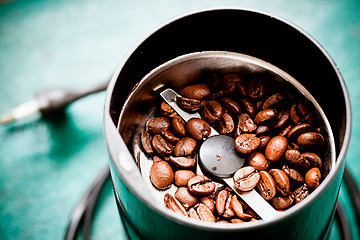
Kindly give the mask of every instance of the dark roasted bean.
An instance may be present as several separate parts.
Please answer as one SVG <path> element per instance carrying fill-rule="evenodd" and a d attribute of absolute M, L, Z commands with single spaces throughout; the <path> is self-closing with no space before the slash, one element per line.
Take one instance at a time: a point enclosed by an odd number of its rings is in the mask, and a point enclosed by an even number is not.
<path fill-rule="evenodd" d="M 242 219 L 246 221 L 249 221 L 252 217 L 251 215 L 244 213 L 242 205 L 238 199 L 236 195 L 232 195 L 231 200 L 231 207 L 235 214 L 237 216 Z"/>
<path fill-rule="evenodd" d="M 234 128 L 235 128 L 233 119 L 229 114 L 225 113 L 226 114 L 223 114 L 220 120 L 217 124 L 217 129 L 220 134 L 229 134 L 233 132 Z"/>
<path fill-rule="evenodd" d="M 302 157 L 306 159 L 311 165 L 315 167 L 320 168 L 322 167 L 322 161 L 321 159 L 317 154 L 309 152 L 304 152 L 306 153 L 302 153 Z"/>
<path fill-rule="evenodd" d="M 179 141 L 179 138 L 174 135 L 173 133 L 168 130 L 165 130 L 161 131 L 161 134 L 164 138 L 166 140 L 169 142 L 173 143 Z"/>
<path fill-rule="evenodd" d="M 198 203 L 198 199 L 192 195 L 187 187 L 181 187 L 177 189 L 174 195 L 177 200 L 181 203 L 182 203 L 185 208 L 188 208 L 193 206 Z"/>
<path fill-rule="evenodd" d="M 249 83 L 247 87 L 247 95 L 252 98 L 260 98 L 267 93 L 269 82 L 267 78 L 263 77 L 254 77 Z"/>
<path fill-rule="evenodd" d="M 292 139 L 296 140 L 302 133 L 309 132 L 311 130 L 312 126 L 306 123 L 302 123 L 304 124 L 299 124 L 295 126 L 289 131 L 288 136 L 289 139 Z"/>
<path fill-rule="evenodd" d="M 180 116 L 176 116 L 178 117 L 173 118 L 172 123 L 172 128 L 174 132 L 177 136 L 184 137 L 186 136 L 185 123 L 185 122 Z"/>
<path fill-rule="evenodd" d="M 239 117 L 237 128 L 238 130 L 236 131 L 240 134 L 245 133 L 250 133 L 256 130 L 257 126 L 253 121 L 250 116 L 246 113 L 242 113 Z"/>
<path fill-rule="evenodd" d="M 169 158 L 171 162 L 172 163 L 177 167 L 187 169 L 193 168 L 194 167 L 196 163 L 196 159 L 191 157 L 176 157 L 170 156 Z"/>
<path fill-rule="evenodd" d="M 289 111 L 287 110 L 283 110 L 277 114 L 272 125 L 275 129 L 283 128 L 287 124 L 290 117 L 289 115 Z"/>
<path fill-rule="evenodd" d="M 223 113 L 223 110 L 221 105 L 219 102 L 211 100 L 212 101 L 206 101 L 201 112 L 201 115 L 204 120 L 210 123 L 214 123 L 216 121 L 220 120 L 221 117 Z"/>
<path fill-rule="evenodd" d="M 290 180 L 292 180 L 296 182 L 304 182 L 304 178 L 302 174 L 296 170 L 291 168 L 288 167 L 290 166 L 284 165 L 282 166 L 282 170 L 286 173 Z"/>
<path fill-rule="evenodd" d="M 190 136 L 196 140 L 201 140 L 208 137 L 211 133 L 211 129 L 209 124 L 205 121 L 203 119 L 197 118 L 193 118 L 186 122 L 185 127 L 186 131 Z"/>
<path fill-rule="evenodd" d="M 303 184 L 305 185 L 301 186 L 295 190 L 293 194 L 294 198 L 294 200 L 295 204 L 296 204 L 300 202 L 306 198 L 309 194 L 308 187 L 307 189 L 306 184 Z"/>
<path fill-rule="evenodd" d="M 156 187 L 159 189 L 163 189 L 168 187 L 173 183 L 174 179 L 174 174 L 171 167 L 170 166 L 166 161 L 160 161 L 158 162 L 154 162 L 151 167 L 150 170 L 150 177 L 151 181 L 154 185 Z"/>
<path fill-rule="evenodd" d="M 266 99 L 263 104 L 262 107 L 263 110 L 267 109 L 272 108 L 276 109 L 277 108 L 284 102 L 285 102 L 285 98 L 286 98 L 285 94 L 281 93 L 275 93 Z"/>
<path fill-rule="evenodd" d="M 156 152 L 161 155 L 163 156 L 171 154 L 173 152 L 173 148 L 172 144 L 171 144 L 165 140 L 162 136 L 158 134 L 159 135 L 155 135 L 152 140 L 152 145 Z"/>
<path fill-rule="evenodd" d="M 205 176 L 199 175 L 189 179 L 188 183 L 188 187 L 191 193 L 197 195 L 207 195 L 213 192 L 215 188 L 215 184 L 207 177 Z"/>
<path fill-rule="evenodd" d="M 240 134 L 235 140 L 235 147 L 240 153 L 247 154 L 254 152 L 255 152 L 260 145 L 260 139 L 254 134 Z"/>
<path fill-rule="evenodd" d="M 180 92 L 183 97 L 197 99 L 202 99 L 209 95 L 211 92 L 207 85 L 205 84 L 194 84 L 196 85 L 191 85 L 187 86 L 180 91 L 182 92 Z"/>
<path fill-rule="evenodd" d="M 242 108 L 242 110 L 249 114 L 251 117 L 255 117 L 256 113 L 257 112 L 256 107 L 250 100 L 246 99 L 240 99 L 239 101 L 240 105 Z"/>
<path fill-rule="evenodd" d="M 305 149 L 310 150 L 317 150 L 324 146 L 324 141 L 325 141 L 322 135 L 316 132 L 307 132 L 300 135 L 297 140 L 297 144 Z"/>
<path fill-rule="evenodd" d="M 288 126 L 281 131 L 278 136 L 286 137 L 293 126 L 291 125 Z"/>
<path fill-rule="evenodd" d="M 279 136 L 275 136 L 269 141 L 265 149 L 265 157 L 270 161 L 278 161 L 284 156 L 287 149 L 287 140 L 285 137 Z"/>
<path fill-rule="evenodd" d="M 262 153 L 258 152 L 254 152 L 249 156 L 248 161 L 249 166 L 251 166 L 255 168 L 256 170 L 260 171 L 267 170 L 267 169 L 269 165 L 265 157 Z"/>
<path fill-rule="evenodd" d="M 220 216 L 224 215 L 226 208 L 226 204 L 229 198 L 231 198 L 231 193 L 227 189 L 223 189 L 217 194 L 216 201 L 216 208 L 217 212 Z M 228 209 L 230 207 L 229 203 L 228 205 Z"/>
<path fill-rule="evenodd" d="M 258 126 L 256 130 L 256 134 L 257 136 L 261 136 L 264 135 L 269 134 L 270 130 L 268 126 Z"/>
<path fill-rule="evenodd" d="M 178 116 L 174 109 L 168 104 L 164 101 L 165 102 L 162 102 L 160 106 L 160 110 L 161 114 L 165 117 L 173 118 L 177 116 Z"/>
<path fill-rule="evenodd" d="M 266 147 L 268 143 L 271 139 L 271 137 L 269 136 L 262 136 L 258 137 L 260 138 L 260 146 L 259 144 L 258 150 L 262 151 L 265 150 Z"/>
<path fill-rule="evenodd" d="M 289 165 L 301 171 L 306 171 L 310 169 L 310 164 L 305 158 L 301 156 L 301 153 L 297 150 L 287 150 L 285 154 L 285 158 L 287 161 Z"/>
<path fill-rule="evenodd" d="M 160 134 L 162 130 L 168 130 L 170 126 L 170 120 L 165 117 L 158 117 L 156 118 L 150 119 L 147 123 L 147 128 L 149 132 L 155 135 L 158 134 Z"/>
<path fill-rule="evenodd" d="M 197 143 L 194 139 L 187 137 L 180 139 L 176 144 L 174 148 L 174 152 L 175 156 L 179 157 L 182 156 L 186 156 L 191 155 L 194 151 L 196 147 Z"/>
<path fill-rule="evenodd" d="M 250 166 L 245 167 L 241 168 L 240 169 L 236 171 L 233 177 L 234 183 L 236 188 L 241 191 L 248 191 L 253 189 L 258 183 L 260 179 L 260 175 L 256 170 L 256 169 Z"/>
<path fill-rule="evenodd" d="M 290 182 L 288 177 L 285 172 L 279 169 L 271 169 L 269 172 L 274 180 L 277 190 L 284 196 L 285 196 L 289 193 L 290 189 Z"/>
<path fill-rule="evenodd" d="M 314 190 L 319 186 L 321 177 L 321 174 L 319 169 L 315 167 L 316 168 L 312 168 L 306 173 L 305 177 L 305 181 L 310 190 Z"/>
<path fill-rule="evenodd" d="M 274 180 L 268 171 L 261 171 L 259 172 L 260 176 L 260 180 L 257 186 L 258 189 L 260 193 L 265 200 L 269 200 L 273 198 L 275 196 L 276 192 L 276 185 Z"/>
<path fill-rule="evenodd" d="M 302 123 L 306 123 L 310 124 L 314 121 L 314 117 L 313 114 L 309 108 L 305 105 L 301 103 L 297 104 L 296 104 L 291 107 L 290 114 L 292 121 L 296 124 Z"/>
<path fill-rule="evenodd" d="M 254 122 L 257 124 L 264 124 L 274 119 L 276 115 L 275 110 L 271 109 L 266 109 L 257 113 L 257 114 L 254 119 Z"/>
<path fill-rule="evenodd" d="M 164 197 L 164 200 L 165 206 L 176 213 L 183 214 L 181 215 L 187 216 L 187 213 L 185 209 L 179 201 L 170 194 L 168 193 L 166 193 Z"/>
<path fill-rule="evenodd" d="M 221 101 L 223 102 L 224 108 L 228 113 L 233 115 L 237 115 L 241 114 L 241 108 L 239 104 L 237 102 L 230 98 L 222 98 Z"/>
<path fill-rule="evenodd" d="M 203 106 L 203 101 L 198 99 L 189 98 L 183 97 L 177 97 L 176 101 L 180 108 L 184 109 L 186 111 L 193 112 L 198 110 L 202 108 Z"/>
<path fill-rule="evenodd" d="M 288 207 L 293 203 L 294 199 L 293 193 L 283 197 L 275 197 L 270 200 L 271 204 L 274 208 L 278 210 L 280 209 L 284 209 Z"/>
<path fill-rule="evenodd" d="M 143 131 L 141 134 L 141 140 L 142 146 L 144 150 L 147 154 L 153 154 L 152 142 L 152 138 L 150 134 L 146 131 Z"/>

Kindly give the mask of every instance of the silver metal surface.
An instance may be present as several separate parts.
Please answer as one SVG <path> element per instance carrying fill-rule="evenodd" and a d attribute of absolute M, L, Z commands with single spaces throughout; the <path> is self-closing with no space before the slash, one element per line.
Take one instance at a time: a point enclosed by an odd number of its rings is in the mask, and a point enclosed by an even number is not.
<path fill-rule="evenodd" d="M 166 192 L 173 193 L 177 190 L 174 185 L 168 189 L 160 191 L 153 187 L 149 177 L 149 173 L 152 162 L 152 158 L 143 153 L 140 141 L 140 134 L 146 127 L 146 122 L 150 119 L 156 116 L 161 101 L 159 100 L 161 92 L 168 88 L 178 91 L 184 87 L 197 81 L 202 77 L 210 72 L 216 71 L 220 74 L 234 73 L 257 74 L 266 73 L 287 89 L 292 89 L 302 98 L 310 103 L 313 107 L 320 122 L 324 127 L 327 133 L 325 137 L 326 143 L 325 156 L 323 160 L 323 174 L 326 178 L 330 171 L 334 170 L 336 156 L 334 140 L 330 125 L 324 113 L 319 105 L 310 93 L 297 81 L 291 76 L 280 69 L 269 63 L 254 57 L 237 53 L 221 51 L 206 51 L 202 52 L 192 53 L 178 57 L 163 64 L 149 72 L 138 84 L 129 95 L 124 105 L 119 118 L 118 127 L 118 131 L 134 157 L 136 163 L 143 177 L 144 184 L 148 186 L 157 204 L 163 205 L 163 197 Z M 299 209 L 317 194 L 313 193 L 307 198 L 287 211 Z M 321 191 L 322 187 L 321 185 L 315 191 Z"/>

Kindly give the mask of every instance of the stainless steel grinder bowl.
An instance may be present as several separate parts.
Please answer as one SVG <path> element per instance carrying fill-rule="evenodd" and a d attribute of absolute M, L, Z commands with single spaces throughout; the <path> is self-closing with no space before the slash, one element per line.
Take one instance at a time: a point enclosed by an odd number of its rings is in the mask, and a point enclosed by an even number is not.
<path fill-rule="evenodd" d="M 120 209 L 126 216 L 126 221 L 140 236 L 151 239 L 176 239 L 193 238 L 210 239 L 227 238 L 238 236 L 277 238 L 301 238 L 320 239 L 326 236 L 331 225 L 336 204 L 344 165 L 344 158 L 349 139 L 351 115 L 348 95 L 340 73 L 331 59 L 318 43 L 296 26 L 268 14 L 242 9 L 214 9 L 195 13 L 185 16 L 168 23 L 151 34 L 137 46 L 118 68 L 108 88 L 105 106 L 105 135 L 111 158 L 110 164 L 115 193 Z M 337 161 L 334 168 L 317 190 L 308 197 L 304 203 L 287 211 L 285 216 L 269 221 L 260 221 L 255 223 L 233 224 L 200 223 L 196 221 L 181 218 L 159 205 L 153 198 L 142 178 L 138 167 L 126 144 L 133 141 L 130 127 L 121 127 L 122 122 L 119 123 L 120 135 L 116 128 L 122 108 L 128 96 L 146 74 L 159 65 L 180 55 L 207 50 L 214 50 L 238 52 L 259 58 L 273 64 L 296 78 L 314 97 L 323 109 L 334 132 Z M 143 124 L 147 116 L 140 114 L 133 118 L 133 126 Z M 143 101 L 152 100 L 151 96 L 144 94 Z"/>

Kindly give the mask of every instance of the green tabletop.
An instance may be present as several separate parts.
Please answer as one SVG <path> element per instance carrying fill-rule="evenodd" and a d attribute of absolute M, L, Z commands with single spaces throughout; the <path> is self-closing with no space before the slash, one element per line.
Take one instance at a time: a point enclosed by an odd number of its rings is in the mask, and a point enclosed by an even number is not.
<path fill-rule="evenodd" d="M 277 0 L 227 0 L 179 0 L 175 1 L 159 0 L 150 1 L 140 0 L 64 0 L 60 1 L 50 0 L 0 1 L 0 113 L 31 99 L 41 89 L 60 87 L 65 88 L 78 87 L 107 80 L 118 64 L 140 39 L 160 24 L 172 18 L 194 10 L 219 6 L 230 6 L 260 9 L 277 15 L 293 22 L 315 37 L 334 59 L 343 75 L 350 94 L 353 113 L 353 127 L 351 140 L 346 159 L 346 164 L 360 188 L 360 164 L 358 164 L 360 135 L 360 45 L 360 1 L 356 0 L 345 1 Z M 35 116 L 28 119 L 0 127 L 0 170 L 0 239 L 63 239 L 71 212 L 93 179 L 108 162 L 108 155 L 102 131 L 104 92 L 80 100 L 68 107 L 65 114 L 46 119 Z M 95 212 L 91 235 L 93 239 L 127 239 L 124 229 L 118 214 L 110 180 L 102 192 Z M 344 207 L 351 226 L 352 239 L 359 239 L 359 229 L 357 225 L 346 187 L 343 183 L 340 194 L 340 201 Z M 329 239 L 340 239 L 338 224 L 334 222 Z"/>

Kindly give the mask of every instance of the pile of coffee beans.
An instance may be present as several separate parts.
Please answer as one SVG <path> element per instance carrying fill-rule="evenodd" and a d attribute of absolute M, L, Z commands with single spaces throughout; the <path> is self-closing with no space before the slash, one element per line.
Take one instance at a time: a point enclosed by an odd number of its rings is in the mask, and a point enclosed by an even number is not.
<path fill-rule="evenodd" d="M 158 189 L 165 189 L 174 184 L 178 187 L 174 195 L 167 193 L 164 198 L 165 206 L 177 213 L 193 218 L 211 222 L 236 223 L 261 219 L 228 187 L 219 187 L 209 176 L 195 175 L 198 149 L 202 142 L 211 134 L 211 126 L 220 133 L 232 136 L 238 153 L 246 159 L 245 166 L 239 169 L 233 176 L 235 187 L 242 192 L 254 189 L 277 210 L 283 211 L 305 199 L 311 192 L 317 188 L 322 180 L 322 161 L 324 157 L 325 131 L 318 120 L 313 107 L 297 93 L 281 85 L 270 76 L 233 73 L 223 75 L 213 72 L 206 79 L 180 89 L 180 95 L 177 99 L 177 104 L 186 111 L 199 113 L 202 118 L 193 118 L 186 122 L 165 102 L 160 103 L 158 116 L 148 121 L 145 129 L 141 134 L 141 141 L 144 152 L 154 160 L 150 172 L 151 183 Z"/>

